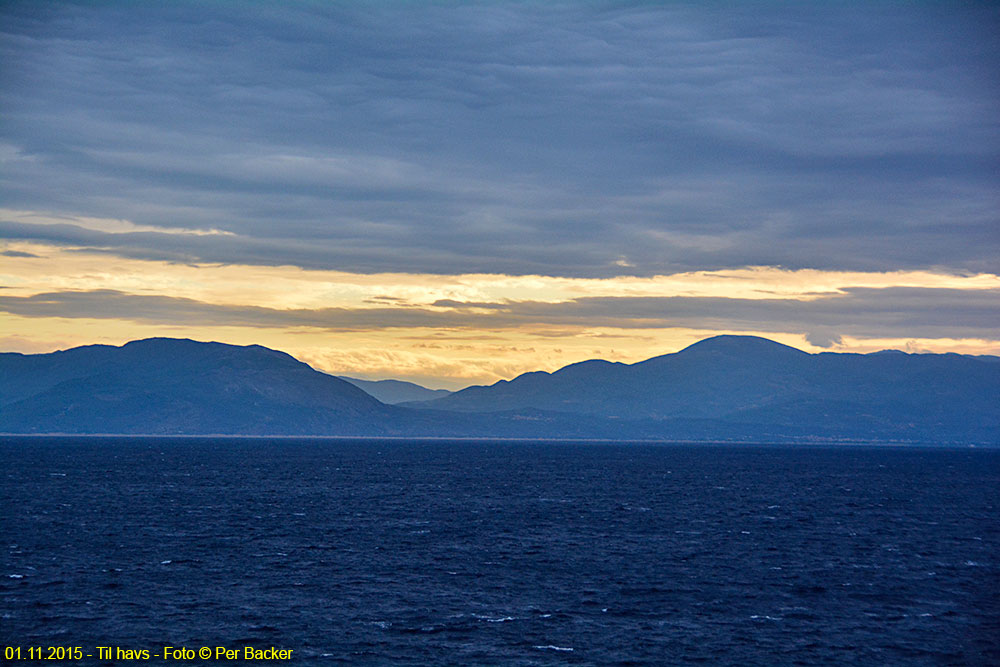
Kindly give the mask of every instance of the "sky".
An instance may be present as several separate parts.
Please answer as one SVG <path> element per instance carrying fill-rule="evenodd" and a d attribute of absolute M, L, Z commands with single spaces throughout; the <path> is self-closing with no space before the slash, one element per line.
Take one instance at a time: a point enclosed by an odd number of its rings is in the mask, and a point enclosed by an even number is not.
<path fill-rule="evenodd" d="M 812 352 L 908 351 L 1000 354 L 1000 7 L 990 3 L 456 2 L 64 2 L 0 1 L 0 350 L 33 353 L 159 336 L 264 345 L 288 352 L 324 371 L 369 379 L 400 378 L 448 389 L 597 358 L 633 363 L 722 333 L 757 334 Z"/>

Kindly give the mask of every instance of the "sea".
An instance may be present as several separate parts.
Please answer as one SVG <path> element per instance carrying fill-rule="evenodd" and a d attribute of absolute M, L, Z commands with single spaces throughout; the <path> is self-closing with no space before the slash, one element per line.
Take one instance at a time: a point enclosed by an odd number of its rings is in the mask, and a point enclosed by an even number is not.
<path fill-rule="evenodd" d="M 183 653 L 163 657 L 164 646 L 192 650 L 190 664 L 225 663 L 196 657 L 203 647 L 291 649 L 291 657 L 266 664 L 455 665 L 998 665 L 1000 656 L 1000 449 L 896 446 L 238 438 L 4 437 L 0 439 L 0 634 L 3 647 L 21 647 L 22 663 L 30 647 L 83 647 L 83 657 L 48 664 L 125 664 L 95 647 L 150 651 L 149 663 L 184 663 Z"/>

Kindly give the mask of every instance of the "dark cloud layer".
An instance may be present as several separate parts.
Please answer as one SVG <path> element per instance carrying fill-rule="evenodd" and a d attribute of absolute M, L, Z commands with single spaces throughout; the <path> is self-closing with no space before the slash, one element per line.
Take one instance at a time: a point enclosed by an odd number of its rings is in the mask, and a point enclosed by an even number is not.
<path fill-rule="evenodd" d="M 868 270 L 935 267 L 955 271 L 993 271 L 1000 264 L 998 82 L 1000 12 L 989 5 L 761 3 L 732 8 L 700 3 L 363 4 L 285 3 L 72 3 L 23 1 L 0 5 L 1 198 L 8 208 L 129 220 L 142 225 L 226 230 L 234 236 L 187 236 L 147 233 L 98 235 L 66 226 L 4 225 L 3 235 L 94 248 L 134 257 L 192 261 L 279 264 L 358 271 L 537 273 L 574 276 L 644 275 L 749 265 Z"/>
<path fill-rule="evenodd" d="M 68 317 L 129 320 L 155 324 L 184 324 L 192 326 L 313 327 L 339 332 L 408 327 L 497 330 L 521 327 L 611 327 L 628 329 L 681 327 L 732 330 L 783 331 L 806 334 L 812 343 L 826 348 L 841 336 L 922 338 L 963 337 L 992 338 L 1000 328 L 1000 312 L 995 308 L 1000 290 L 963 290 L 920 288 L 853 288 L 842 293 L 808 301 L 706 297 L 594 297 L 553 304 L 530 301 L 495 303 L 440 301 L 432 307 L 403 307 L 288 309 L 233 305 L 216 305 L 185 298 L 129 294 L 111 290 L 51 292 L 27 297 L 0 297 L 0 311 L 27 317 Z"/>

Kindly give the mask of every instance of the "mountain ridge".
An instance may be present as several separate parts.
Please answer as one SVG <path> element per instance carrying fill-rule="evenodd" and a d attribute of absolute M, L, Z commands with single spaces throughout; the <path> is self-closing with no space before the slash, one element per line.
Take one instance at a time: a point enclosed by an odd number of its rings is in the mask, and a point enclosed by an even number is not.
<path fill-rule="evenodd" d="M 316 371 L 286 353 L 259 346 L 241 346 L 177 339 L 156 338 L 130 342 L 120 346 L 86 347 L 51 353 L 57 364 L 44 364 L 46 355 L 0 355 L 0 366 L 6 381 L 0 384 L 0 429 L 21 432 L 48 430 L 71 432 L 125 432 L 182 433 L 271 432 L 267 425 L 279 421 L 282 431 L 290 424 L 277 413 L 296 414 L 302 425 L 291 432 L 337 429 L 350 434 L 368 434 L 378 422 L 392 423 L 392 414 L 387 407 L 354 385 Z M 32 386 L 34 392 L 24 397 L 24 385 Z"/>
<path fill-rule="evenodd" d="M 827 429 L 835 429 L 837 419 L 850 423 L 853 416 L 871 414 L 876 421 L 916 426 L 898 429 L 910 433 L 922 428 L 962 431 L 964 421 L 984 421 L 991 428 L 1000 426 L 995 397 L 1000 396 L 1000 375 L 991 360 L 959 355 L 915 354 L 894 355 L 825 353 L 812 354 L 766 339 L 747 336 L 718 336 L 701 341 L 678 352 L 662 355 L 632 364 L 600 365 L 574 364 L 575 368 L 593 371 L 578 378 L 564 368 L 547 375 L 526 374 L 503 383 L 464 389 L 437 400 L 403 406 L 481 413 L 497 410 L 539 409 L 622 419 L 723 419 L 738 423 L 773 422 L 789 428 L 824 415 L 815 406 L 842 406 L 829 414 Z M 938 421 L 927 423 L 932 414 Z"/>
<path fill-rule="evenodd" d="M 762 439 L 886 440 L 968 442 L 1000 442 L 1000 358 L 949 354 L 811 354 L 763 338 L 723 336 L 703 340 L 682 350 L 631 364 L 601 360 L 580 361 L 550 373 L 538 371 L 488 385 L 470 387 L 431 401 L 387 405 L 350 382 L 315 370 L 285 353 L 257 345 L 243 346 L 165 338 L 132 341 L 121 346 L 92 345 L 40 355 L 0 354 L 0 433 L 101 433 L 489 437 L 737 440 Z"/>
<path fill-rule="evenodd" d="M 396 404 L 410 401 L 431 400 L 449 395 L 451 391 L 442 389 L 434 390 L 412 382 L 391 379 L 375 380 L 366 380 L 344 376 L 335 376 L 360 388 L 382 402 L 388 404 Z"/>

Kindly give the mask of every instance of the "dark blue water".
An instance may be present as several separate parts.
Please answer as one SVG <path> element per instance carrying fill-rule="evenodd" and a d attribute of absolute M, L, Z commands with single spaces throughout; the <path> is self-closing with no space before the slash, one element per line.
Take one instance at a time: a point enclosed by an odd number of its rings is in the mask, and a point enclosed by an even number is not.
<path fill-rule="evenodd" d="M 4 439 L 0 444 L 0 637 L 4 644 L 158 647 L 247 644 L 295 649 L 291 664 L 880 664 L 1000 664 L 1000 450 L 546 443 L 195 439 Z"/>

